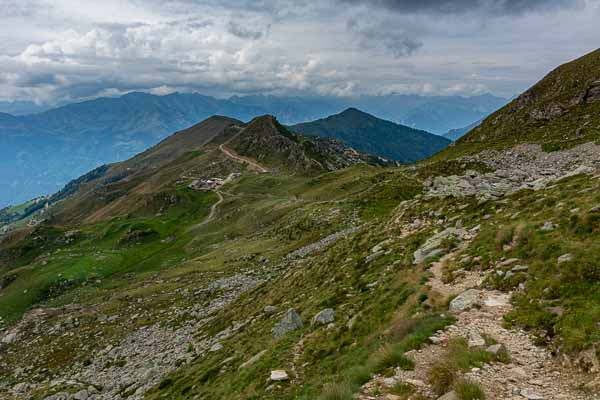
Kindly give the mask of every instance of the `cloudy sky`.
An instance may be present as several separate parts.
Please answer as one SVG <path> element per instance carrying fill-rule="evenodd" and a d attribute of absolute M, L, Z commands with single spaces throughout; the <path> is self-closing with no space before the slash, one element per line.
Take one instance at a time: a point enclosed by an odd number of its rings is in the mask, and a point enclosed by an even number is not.
<path fill-rule="evenodd" d="M 136 89 L 160 94 L 176 91 L 196 91 L 220 97 L 251 93 L 338 95 L 402 93 L 471 95 L 489 92 L 504 96 L 514 95 L 529 86 L 554 67 L 600 46 L 600 0 L 221 0 L 0 0 L 0 100 L 32 100 L 49 103 L 125 93 Z"/>

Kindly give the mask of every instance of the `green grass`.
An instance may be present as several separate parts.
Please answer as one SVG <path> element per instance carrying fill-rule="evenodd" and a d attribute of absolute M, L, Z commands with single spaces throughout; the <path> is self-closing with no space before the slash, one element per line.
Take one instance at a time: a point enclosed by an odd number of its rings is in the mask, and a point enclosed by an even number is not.
<path fill-rule="evenodd" d="M 459 380 L 459 381 L 455 383 L 453 388 L 456 393 L 459 400 L 485 400 L 486 398 L 485 394 L 479 385 L 475 383 L 463 380 Z"/>
<path fill-rule="evenodd" d="M 0 300 L 0 314 L 6 321 L 14 321 L 33 305 L 50 301 L 83 285 L 97 286 L 96 281 L 127 273 L 160 270 L 170 263 L 176 264 L 185 258 L 184 246 L 191 238 L 186 235 L 184 227 L 205 218 L 215 195 L 194 193 L 190 191 L 187 206 L 183 202 L 179 208 L 160 217 L 152 216 L 143 216 L 127 218 L 117 218 L 105 223 L 82 227 L 74 242 L 69 243 L 65 240 L 67 229 L 40 226 L 19 247 L 20 256 L 14 264 L 19 267 L 5 273 L 4 277 L 10 276 L 11 283 L 3 289 L 3 294 Z M 151 233 L 133 240 L 137 235 L 131 236 L 132 232 L 144 232 Z"/>

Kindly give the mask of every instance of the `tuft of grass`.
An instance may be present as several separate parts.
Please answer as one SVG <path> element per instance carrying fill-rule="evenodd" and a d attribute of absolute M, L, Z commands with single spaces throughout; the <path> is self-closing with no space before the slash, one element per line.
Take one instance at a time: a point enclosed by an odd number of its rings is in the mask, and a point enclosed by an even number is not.
<path fill-rule="evenodd" d="M 485 394 L 479 385 L 473 382 L 468 381 L 464 380 L 460 380 L 455 383 L 453 388 L 459 400 L 485 400 Z"/>
<path fill-rule="evenodd" d="M 433 391 L 437 396 L 441 396 L 449 391 L 455 381 L 457 373 L 457 367 L 448 360 L 442 360 L 441 362 L 433 366 L 430 370 L 428 376 Z"/>
<path fill-rule="evenodd" d="M 352 385 L 346 382 L 340 382 L 338 383 L 329 383 L 324 386 L 323 391 L 319 397 L 320 400 L 350 400 L 354 398 L 354 391 Z"/>
<path fill-rule="evenodd" d="M 372 376 L 371 371 L 365 366 L 355 366 L 347 371 L 345 375 L 347 380 L 351 383 L 357 386 L 361 386 L 370 380 Z"/>
<path fill-rule="evenodd" d="M 403 400 L 408 400 L 415 392 L 415 387 L 409 384 L 401 382 L 399 382 L 391 389 L 391 393 L 398 396 Z"/>
<path fill-rule="evenodd" d="M 410 370 L 414 369 L 414 362 L 404 355 L 403 347 L 399 344 L 384 344 L 375 354 L 371 361 L 374 370 L 377 374 L 388 368 L 395 367 L 399 367 L 404 370 Z"/>

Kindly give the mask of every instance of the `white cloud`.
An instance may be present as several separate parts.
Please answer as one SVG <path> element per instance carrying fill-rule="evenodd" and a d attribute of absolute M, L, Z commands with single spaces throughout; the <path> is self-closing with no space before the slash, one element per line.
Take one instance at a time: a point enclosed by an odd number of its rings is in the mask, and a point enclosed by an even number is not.
<path fill-rule="evenodd" d="M 440 16 L 414 9 L 409 16 L 397 11 L 395 4 L 407 5 L 406 1 L 381 1 L 389 7 L 365 7 L 352 0 L 340 7 L 340 0 L 316 2 L 284 0 L 247 1 L 243 0 L 104 0 L 100 2 L 88 0 L 0 0 L 5 10 L 0 19 L 0 100 L 23 99 L 51 102 L 125 93 L 137 89 L 161 94 L 175 91 L 198 91 L 215 95 L 258 92 L 327 94 L 340 96 L 383 93 L 453 94 L 473 95 L 488 91 L 503 95 L 512 95 L 524 89 L 554 66 L 595 48 L 600 31 L 597 19 L 598 0 L 587 0 L 586 8 L 558 7 L 546 12 L 504 12 L 491 19 L 482 14 Z"/>

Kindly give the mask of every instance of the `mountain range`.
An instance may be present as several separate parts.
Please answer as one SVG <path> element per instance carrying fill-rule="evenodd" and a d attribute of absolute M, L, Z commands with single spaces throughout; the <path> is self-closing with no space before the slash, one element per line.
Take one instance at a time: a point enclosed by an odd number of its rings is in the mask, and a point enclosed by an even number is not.
<path fill-rule="evenodd" d="M 174 134 L 126 161 L 103 165 L 74 180 L 52 196 L 2 213 L 0 240 L 0 394 L 10 399 L 76 400 L 233 399 L 403 400 L 566 399 L 595 400 L 600 392 L 600 268 L 600 143 L 600 49 L 557 69 L 446 148 L 412 165 L 399 165 L 365 154 L 335 139 L 297 133 L 268 114 L 245 121 L 217 115 Z M 315 123 L 312 128 L 351 140 L 370 131 L 353 128 L 371 124 L 380 134 L 407 130 L 352 109 Z"/>
<path fill-rule="evenodd" d="M 20 203 L 35 197 L 55 192 L 70 180 L 100 165 L 124 160 L 157 143 L 171 133 L 191 126 L 213 115 L 224 115 L 244 121 L 266 114 L 275 115 L 283 124 L 291 124 L 325 117 L 348 108 L 348 104 L 357 104 L 365 111 L 390 120 L 421 128 L 431 127 L 442 131 L 457 126 L 463 126 L 488 114 L 504 103 L 504 99 L 488 95 L 469 98 L 455 97 L 426 97 L 393 95 L 381 97 L 362 97 L 353 99 L 252 96 L 218 99 L 197 94 L 175 94 L 160 96 L 142 93 L 131 93 L 118 98 L 103 98 L 64 106 L 36 114 L 17 116 L 0 113 L 0 206 Z M 388 157 L 401 156 L 396 159 L 403 161 L 417 159 L 406 155 L 411 151 L 401 154 L 394 151 L 386 151 L 377 155 Z M 351 144 L 364 151 L 383 150 L 383 145 L 362 147 L 355 139 Z M 430 155 L 428 151 L 417 150 L 415 154 Z"/>

